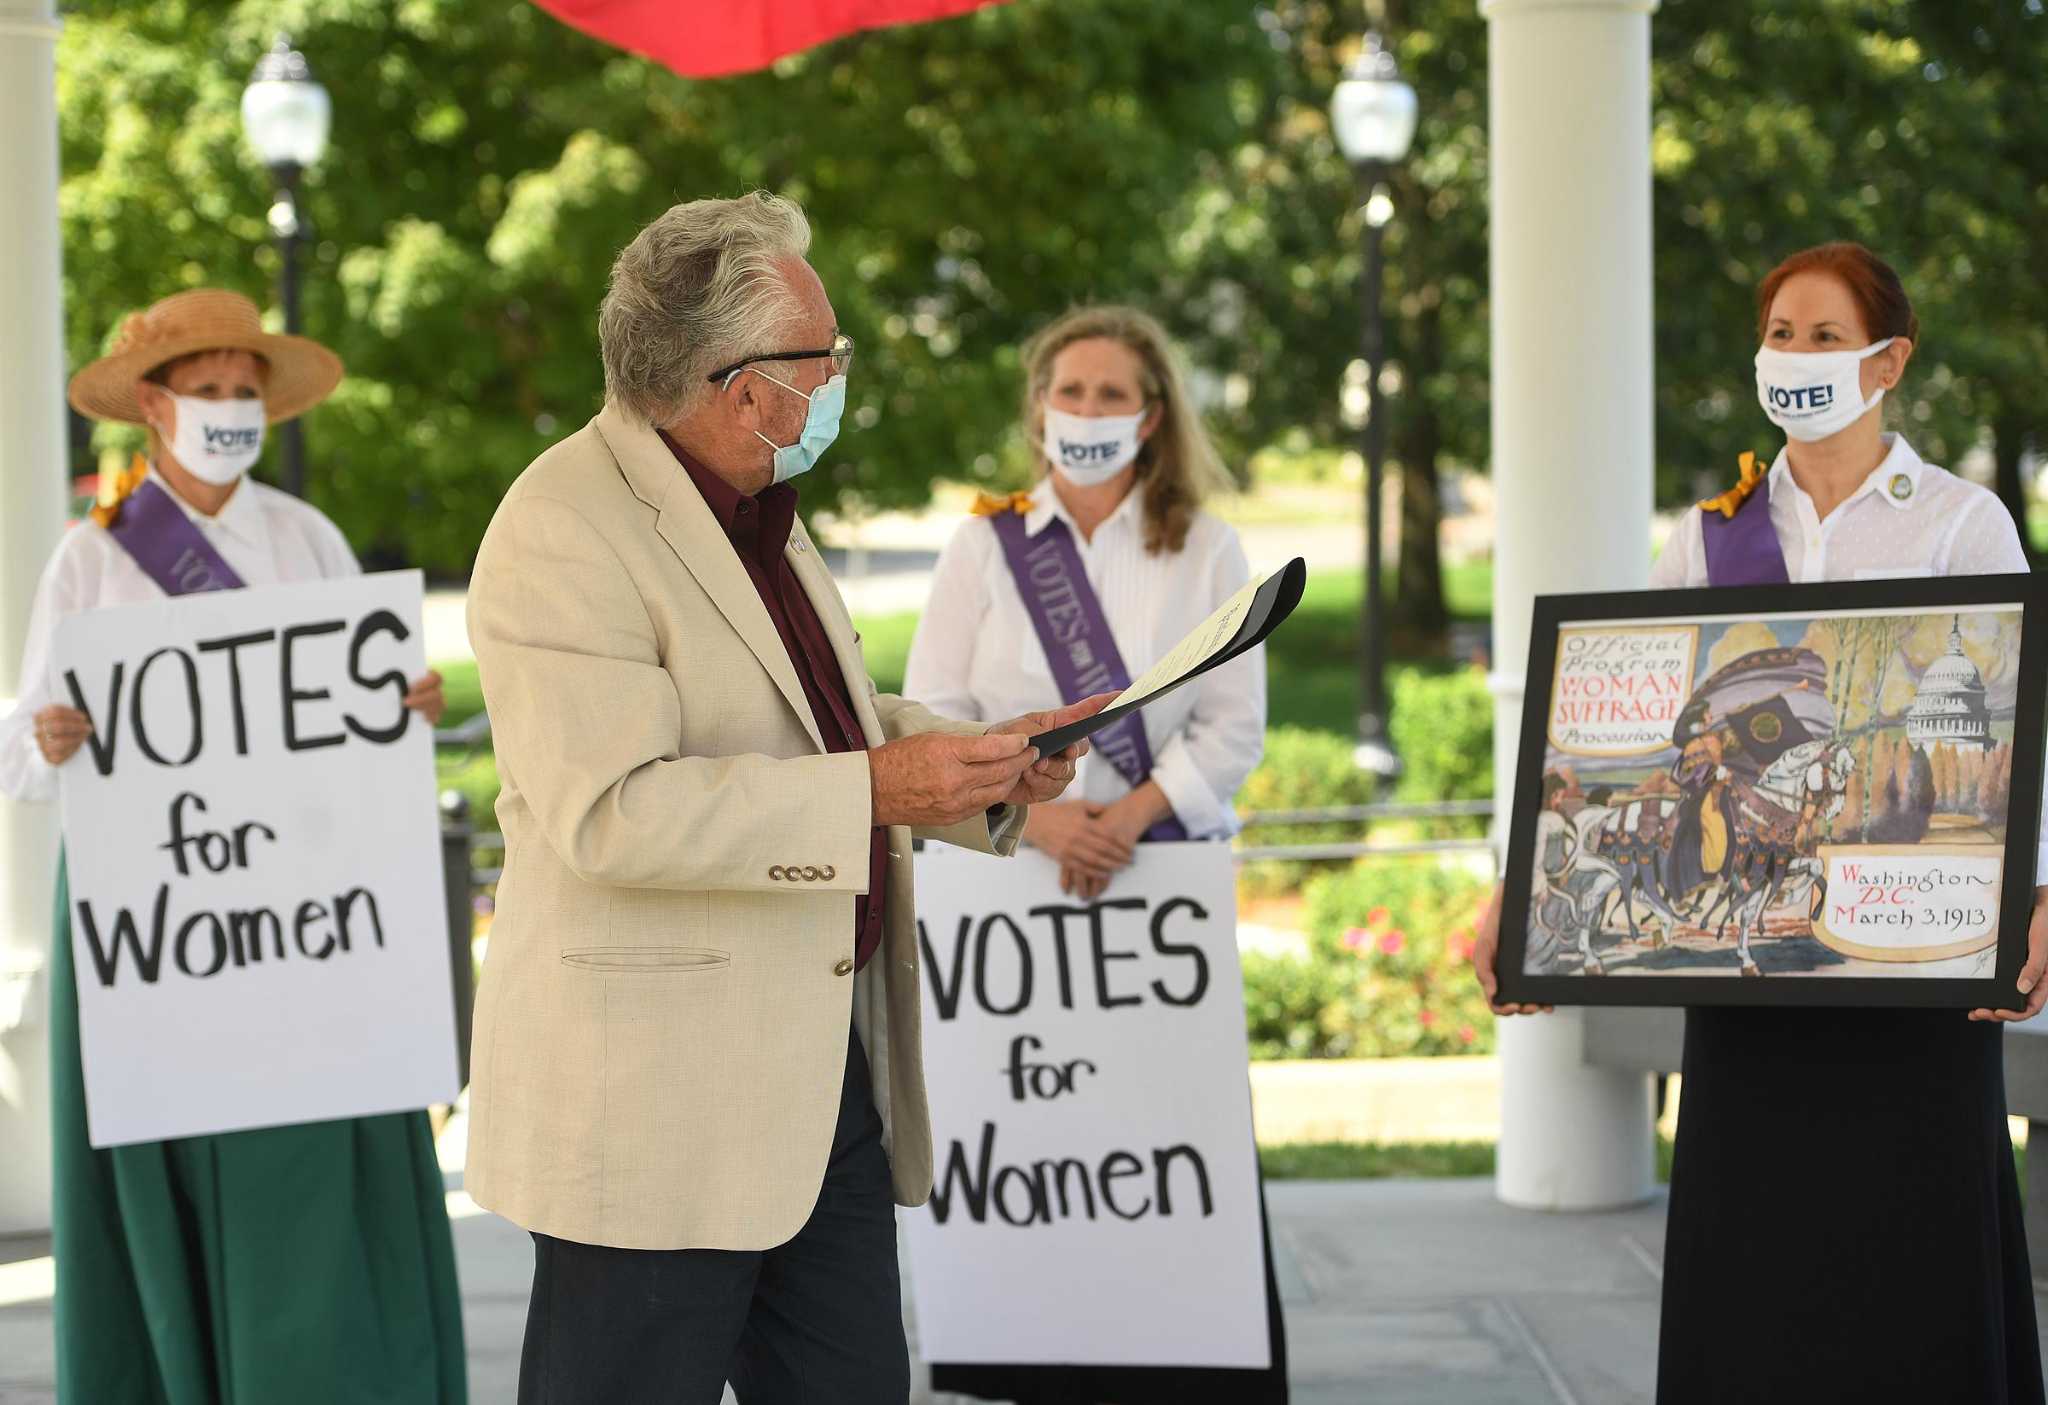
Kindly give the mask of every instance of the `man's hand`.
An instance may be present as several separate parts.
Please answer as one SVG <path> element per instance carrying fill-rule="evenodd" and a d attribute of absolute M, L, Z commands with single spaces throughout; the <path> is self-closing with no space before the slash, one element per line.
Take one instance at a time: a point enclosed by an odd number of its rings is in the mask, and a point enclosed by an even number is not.
<path fill-rule="evenodd" d="M 1475 974 L 1492 1011 L 1497 1015 L 1549 1013 L 1553 1007 L 1533 1004 L 1502 1004 L 1497 1002 L 1498 984 L 1496 974 L 1496 965 L 1503 887 L 1497 883 L 1486 911 L 1477 927 L 1472 958 Z"/>
<path fill-rule="evenodd" d="M 1038 759 L 1026 735 L 1012 733 L 977 736 L 926 731 L 868 750 L 875 825 L 946 826 L 966 821 L 997 805 L 1022 786 L 1022 779 Z"/>
<path fill-rule="evenodd" d="M 1038 760 L 1002 802 L 1015 805 L 1043 804 L 1056 799 L 1073 779 L 1077 760 L 1088 753 L 1090 744 L 1084 739 L 1055 756 Z M 991 728 L 989 735 L 1018 735 L 1029 738 L 1095 715 L 1118 695 L 1104 692 L 1063 708 L 1029 713 Z"/>
<path fill-rule="evenodd" d="M 1981 1009 L 1970 1011 L 1970 1020 L 2005 1022 L 2025 1021 L 2037 1015 L 2048 1001 L 2048 981 L 2042 978 L 2048 971 L 2048 886 L 2037 887 L 2029 926 L 2027 958 L 2017 978 L 2017 990 L 2027 998 L 2024 1008 L 2018 1011 Z"/>
<path fill-rule="evenodd" d="M 75 754 L 91 734 L 90 720 L 84 712 L 65 706 L 52 704 L 37 711 L 33 716 L 34 736 L 43 759 L 52 767 L 62 766 Z"/>
<path fill-rule="evenodd" d="M 431 670 L 412 683 L 404 699 L 404 706 L 421 714 L 429 725 L 438 725 L 446 709 L 442 675 Z"/>
<path fill-rule="evenodd" d="M 1062 891 L 1090 900 L 1102 892 L 1113 874 L 1132 863 L 1133 846 L 1101 823 L 1107 807 L 1092 802 L 1047 804 L 1031 809 L 1023 841 L 1039 849 L 1060 864 Z"/>

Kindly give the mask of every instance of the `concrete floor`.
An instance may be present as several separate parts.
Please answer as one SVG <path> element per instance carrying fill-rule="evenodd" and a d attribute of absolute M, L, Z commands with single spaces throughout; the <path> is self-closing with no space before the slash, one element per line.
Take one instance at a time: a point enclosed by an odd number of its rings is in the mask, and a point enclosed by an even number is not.
<path fill-rule="evenodd" d="M 1488 1180 L 1271 1183 L 1267 1190 L 1287 1324 L 1294 1405 L 1611 1405 L 1649 1401 L 1653 1390 L 1663 1236 L 1663 1200 L 1619 1213 L 1572 1215 L 1516 1212 L 1497 1203 Z M 495 1405 L 514 1400 L 532 1260 L 529 1238 L 454 1191 L 449 1194 L 464 1302 L 472 1402 Z M 47 1241 L 0 1241 L 0 1404 L 54 1401 Z M 955 1405 L 926 1388 L 920 1367 L 912 1398 L 916 1405 Z"/>
<path fill-rule="evenodd" d="M 1269 1189 L 1297 1405 L 1422 1402 L 1432 1405 L 1579 1405 L 1648 1400 L 1653 1377 L 1662 1204 L 1616 1214 L 1559 1216 L 1510 1211 L 1493 1200 L 1490 1181 L 1274 1183 Z M 530 1241 L 512 1225 L 479 1211 L 458 1190 L 450 1194 L 464 1298 L 472 1400 L 487 1405 L 513 1400 L 531 1267 Z M 47 1243 L 18 1241 L 0 1247 L 0 1400 L 15 1405 L 53 1400 Z M 914 1400 L 939 1405 L 919 1381 Z"/>
<path fill-rule="evenodd" d="M 1619 1214 L 1579 1216 L 1534 1215 L 1499 1206 L 1487 1181 L 1279 1183 L 1269 1187 L 1296 1405 L 1601 1405 L 1648 1401 L 1653 1384 L 1662 1203 Z M 473 1399 L 481 1403 L 513 1400 L 531 1257 L 525 1236 L 494 1217 L 478 1215 L 455 1225 L 463 1277 Z M 950 1405 L 955 1396 L 932 1397 L 919 1370 L 912 1397 L 916 1405 Z"/>

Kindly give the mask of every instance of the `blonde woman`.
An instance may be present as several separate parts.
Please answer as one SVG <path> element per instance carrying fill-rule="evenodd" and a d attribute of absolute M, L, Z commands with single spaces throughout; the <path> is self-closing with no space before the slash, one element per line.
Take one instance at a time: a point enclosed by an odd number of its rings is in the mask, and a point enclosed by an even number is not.
<path fill-rule="evenodd" d="M 56 1376 L 59 1398 L 103 1405 L 289 1400 L 301 1405 L 370 1401 L 457 1405 L 467 1397 L 460 1310 L 442 1182 L 423 1111 L 94 1149 L 88 1142 L 67 884 L 60 859 L 50 985 Z M 318 342 L 264 333 L 256 306 L 239 294 L 202 288 L 170 297 L 125 319 L 109 352 L 72 378 L 70 404 L 90 418 L 149 427 L 149 448 L 91 517 L 65 535 L 47 565 L 31 610 L 15 710 L 0 718 L 0 791 L 17 801 L 48 802 L 92 730 L 89 717 L 64 703 L 49 653 L 59 620 L 68 615 L 193 592 L 355 576 L 360 568 L 339 529 L 312 505 L 248 479 L 269 427 L 324 401 L 342 378 L 341 361 Z M 433 723 L 444 711 L 442 680 L 432 672 L 413 682 L 405 703 Z"/>
<path fill-rule="evenodd" d="M 1227 479 L 1193 405 L 1166 334 L 1154 319 L 1134 309 L 1108 306 L 1071 310 L 1026 344 L 1022 423 L 1042 477 L 1028 494 L 984 501 L 944 548 L 910 654 L 905 686 L 940 714 L 980 720 L 1011 717 L 1010 702 L 1033 698 L 1041 708 L 1079 687 L 1078 697 L 1120 686 L 1149 665 L 1249 580 L 1247 559 L 1233 529 L 1201 508 L 1203 498 Z M 1264 655 L 1261 647 L 1100 733 L 1077 778 L 1078 800 L 1034 808 L 1024 840 L 1060 863 L 1065 890 L 1088 899 L 1102 893 L 1142 838 L 1223 838 L 1237 831 L 1232 799 L 1261 756 L 1265 723 Z M 1105 632 L 1111 649 L 1072 650 L 1076 620 L 1035 610 L 1018 584 L 1019 551 L 1050 572 L 1055 564 L 1079 569 L 1081 604 L 1088 633 Z M 1117 654 L 1123 677 L 1104 672 L 1106 651 Z"/>
<path fill-rule="evenodd" d="M 1022 430 L 1037 459 L 1038 480 L 1028 493 L 982 501 L 944 549 L 910 653 L 905 689 L 942 715 L 991 721 L 1123 687 L 1248 581 L 1248 561 L 1233 529 L 1201 508 L 1204 497 L 1227 481 L 1166 334 L 1152 317 L 1128 307 L 1096 306 L 1070 310 L 1025 346 Z M 1232 800 L 1262 753 L 1266 710 L 1264 653 L 1261 647 L 1094 735 L 1067 802 L 1033 807 L 1023 839 L 1059 863 L 1063 889 L 1086 900 L 1104 893 L 1143 840 L 1228 838 L 1238 828 Z M 1264 1371 L 1161 1367 L 935 1366 L 932 1387 L 1023 1405 L 1090 1402 L 1260 1405 L 1287 1400 L 1284 1335 L 1267 1249 L 1267 1290 L 1273 1366 Z"/>

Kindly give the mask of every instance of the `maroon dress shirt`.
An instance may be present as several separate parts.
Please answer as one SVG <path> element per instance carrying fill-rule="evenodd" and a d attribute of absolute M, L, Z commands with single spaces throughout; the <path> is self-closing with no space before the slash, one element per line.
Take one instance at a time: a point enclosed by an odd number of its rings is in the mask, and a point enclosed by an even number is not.
<path fill-rule="evenodd" d="M 796 517 L 797 492 L 787 483 L 773 485 L 755 496 L 747 496 L 694 459 L 664 434 L 663 438 L 725 532 L 773 622 L 800 681 L 812 715 L 828 751 L 842 753 L 868 749 L 847 683 L 820 618 L 784 555 Z M 880 944 L 883 929 L 888 848 L 886 829 L 878 825 L 871 829 L 868 892 L 857 899 L 854 938 L 854 969 L 863 968 Z"/>

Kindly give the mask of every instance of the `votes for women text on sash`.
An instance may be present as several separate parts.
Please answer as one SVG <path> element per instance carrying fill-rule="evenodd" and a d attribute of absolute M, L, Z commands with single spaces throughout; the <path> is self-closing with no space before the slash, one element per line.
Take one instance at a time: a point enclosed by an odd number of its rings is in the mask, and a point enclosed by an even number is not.
<path fill-rule="evenodd" d="M 60 622 L 53 650 L 59 698 L 91 715 L 93 736 L 60 771 L 89 1136 L 96 1147 L 413 1109 L 454 1097 L 456 1080 L 451 984 L 430 727 L 402 705 L 409 681 L 424 673 L 419 573 L 204 593 L 75 615 Z"/>
<path fill-rule="evenodd" d="M 922 1355 L 931 1362 L 1267 1367 L 1270 1355 L 1231 852 L 1222 844 L 1147 843 L 1101 897 L 1089 903 L 1061 893 L 1057 865 L 1035 850 L 1004 860 L 933 845 L 917 858 L 924 1056 L 933 1130 L 935 1187 L 928 1206 L 905 1214 Z"/>

